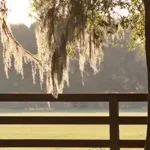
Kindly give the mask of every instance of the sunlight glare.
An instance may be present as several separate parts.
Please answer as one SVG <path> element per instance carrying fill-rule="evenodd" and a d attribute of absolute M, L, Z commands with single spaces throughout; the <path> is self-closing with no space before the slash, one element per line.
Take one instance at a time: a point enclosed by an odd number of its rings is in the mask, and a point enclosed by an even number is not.
<path fill-rule="evenodd" d="M 29 17 L 30 9 L 30 0 L 7 0 L 7 6 L 9 10 L 8 15 L 8 22 L 12 24 L 23 24 L 29 27 L 30 27 L 30 25 L 35 21 Z"/>

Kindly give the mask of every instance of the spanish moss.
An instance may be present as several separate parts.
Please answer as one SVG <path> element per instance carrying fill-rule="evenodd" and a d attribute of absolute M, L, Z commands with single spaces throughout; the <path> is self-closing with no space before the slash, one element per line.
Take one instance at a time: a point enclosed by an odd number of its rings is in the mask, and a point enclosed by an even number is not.
<path fill-rule="evenodd" d="M 45 84 L 46 86 L 47 93 L 51 93 L 57 98 L 59 94 L 63 92 L 64 86 L 69 86 L 69 79 L 70 61 L 72 57 L 77 57 L 79 64 L 79 68 L 81 72 L 82 78 L 84 77 L 85 66 L 90 65 L 96 75 L 100 70 L 100 65 L 103 60 L 103 52 L 108 42 L 110 35 L 114 35 L 119 29 L 118 22 L 115 22 L 110 13 L 108 13 L 111 9 L 107 6 L 111 6 L 112 1 L 108 1 L 98 0 L 37 0 L 33 0 L 33 10 L 36 14 L 36 29 L 35 29 L 37 45 L 37 54 L 35 55 L 32 54 L 24 48 L 22 46 L 15 38 L 12 33 L 10 27 L 7 23 L 7 8 L 1 9 L 1 36 L 3 47 L 3 55 L 6 74 L 8 78 L 8 71 L 12 66 L 12 60 L 14 60 L 14 67 L 18 74 L 21 74 L 23 78 L 23 63 L 30 63 L 32 67 L 32 71 L 33 81 L 35 84 L 35 77 L 38 73 L 40 77 L 41 87 L 42 89 Z M 4 0 L 3 0 L 4 4 L 3 3 L 4 8 L 6 5 Z"/>

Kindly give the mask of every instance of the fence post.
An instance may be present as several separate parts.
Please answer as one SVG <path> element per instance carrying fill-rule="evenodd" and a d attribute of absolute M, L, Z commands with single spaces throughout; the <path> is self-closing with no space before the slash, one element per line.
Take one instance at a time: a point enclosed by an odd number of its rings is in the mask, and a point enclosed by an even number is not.
<path fill-rule="evenodd" d="M 120 150 L 119 145 L 119 124 L 118 120 L 119 114 L 119 103 L 116 98 L 114 98 L 110 100 L 109 103 L 109 107 L 110 123 L 110 150 Z"/>

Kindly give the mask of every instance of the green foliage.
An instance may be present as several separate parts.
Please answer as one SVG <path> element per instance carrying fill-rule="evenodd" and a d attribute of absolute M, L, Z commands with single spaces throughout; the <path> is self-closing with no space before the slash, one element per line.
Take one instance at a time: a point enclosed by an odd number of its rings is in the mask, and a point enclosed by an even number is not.
<path fill-rule="evenodd" d="M 144 54 L 145 52 L 145 32 L 144 34 L 145 30 L 144 31 L 145 27 L 145 23 L 144 10 L 144 6 L 141 0 L 133 0 L 128 8 L 130 14 L 128 18 L 129 18 L 130 27 L 131 33 L 131 35 L 129 39 L 129 49 L 131 50 L 135 50 L 138 46 L 141 50 L 141 54 Z"/>
<path fill-rule="evenodd" d="M 67 51 L 67 55 L 71 58 L 75 57 L 76 51 L 76 47 L 73 43 L 69 43 L 68 45 L 67 43 L 67 49 L 66 47 Z"/>
<path fill-rule="evenodd" d="M 132 0 L 131 2 L 127 1 L 120 1 L 120 0 L 113 2 L 110 0 L 94 0 L 92 3 L 92 0 L 87 1 L 85 0 L 78 0 L 75 2 L 79 2 L 83 4 L 83 12 L 79 12 L 80 15 L 86 17 L 88 17 L 84 20 L 88 22 L 83 22 L 83 26 L 80 26 L 80 28 L 85 28 L 87 29 L 89 33 L 93 30 L 94 30 L 95 38 L 99 38 L 102 39 L 97 42 L 102 43 L 99 41 L 103 41 L 104 37 L 101 32 L 102 32 L 102 29 L 107 30 L 107 37 L 112 38 L 113 35 L 117 33 L 118 39 L 123 39 L 124 35 L 124 30 L 120 30 L 122 29 L 126 29 L 130 30 L 131 34 L 131 35 L 128 42 L 128 46 L 129 50 L 134 50 L 138 47 L 140 47 L 141 51 L 141 53 L 144 53 L 145 49 L 144 24 L 144 7 L 142 1 L 143 0 Z M 44 6 L 47 2 L 49 5 L 51 0 L 33 0 L 35 1 L 31 5 L 35 12 Z M 124 9 L 128 10 L 129 14 L 129 15 L 125 17 L 120 15 L 119 12 L 114 11 L 116 7 L 120 7 L 120 9 Z M 76 3 L 71 0 L 65 0 L 71 5 L 69 6 L 73 5 L 74 8 L 77 3 Z M 115 19 L 113 18 L 112 13 L 119 16 L 117 17 L 119 18 Z M 112 44 L 114 46 L 118 44 L 114 42 L 114 40 Z M 81 30 L 79 29 L 75 29 L 79 31 Z M 79 8 L 78 11 L 80 11 Z M 120 46 L 123 47 L 123 45 Z M 86 12 L 86 16 L 85 15 Z"/>
<path fill-rule="evenodd" d="M 84 30 L 82 29 L 88 30 L 89 34 L 92 30 L 97 38 L 100 36 L 101 40 L 103 40 L 101 36 L 102 29 L 108 30 L 107 31 L 107 36 L 111 37 L 112 34 L 117 33 L 115 32 L 121 29 L 118 29 L 122 27 L 124 28 L 126 27 L 127 29 L 127 25 L 128 21 L 123 18 L 119 18 L 116 20 L 113 18 L 112 13 L 114 8 L 118 6 L 119 6 L 122 8 L 126 8 L 128 3 L 126 2 L 121 2 L 119 1 L 113 2 L 110 0 L 88 0 L 90 1 L 83 0 L 79 0 L 75 1 L 71 0 L 66 0 L 62 2 L 58 0 L 58 4 L 60 4 L 56 7 L 56 12 L 58 8 L 57 7 L 61 7 L 64 5 L 70 5 L 70 11 L 72 7 L 73 8 L 72 11 L 74 11 L 72 17 L 72 21 L 74 22 L 75 20 L 74 28 L 76 28 L 76 31 L 80 31 L 80 33 Z M 49 0 L 44 0 L 46 1 L 40 0 L 34 0 L 32 4 L 31 5 L 32 10 L 38 14 L 40 14 L 39 18 L 43 16 L 41 15 L 47 10 L 43 10 L 45 8 L 46 8 L 48 4 L 50 6 L 46 9 L 53 6 L 53 2 L 55 1 Z M 68 15 L 72 15 L 71 14 L 68 10 Z M 59 16 L 59 17 L 63 17 L 60 13 Z M 54 17 L 56 17 L 55 19 L 57 20 L 57 16 Z M 121 37 L 121 35 L 119 32 L 118 35 L 119 33 Z"/>

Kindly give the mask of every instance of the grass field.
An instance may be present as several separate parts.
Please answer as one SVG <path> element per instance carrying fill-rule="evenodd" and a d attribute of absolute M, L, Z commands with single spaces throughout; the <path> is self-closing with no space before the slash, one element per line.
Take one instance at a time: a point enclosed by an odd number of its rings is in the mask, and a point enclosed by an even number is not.
<path fill-rule="evenodd" d="M 23 126 L 17 125 L 10 126 L 8 125 L 1 125 L 0 128 L 0 139 L 33 139 L 31 138 L 38 139 L 109 139 L 109 126 L 107 125 L 98 125 L 92 126 L 90 125 L 86 126 L 78 125 L 80 126 L 74 125 L 49 125 L 51 126 L 45 125 L 41 126 L 37 125 L 21 125 Z M 146 131 L 146 126 L 142 125 L 143 126 L 133 125 L 131 126 L 120 126 L 120 139 L 145 139 Z M 72 114 L 66 113 L 62 113 L 58 112 L 60 113 L 24 113 L 4 114 L 0 114 L 2 116 L 13 116 L 21 116 L 19 115 L 26 116 L 49 116 L 53 115 L 51 116 L 59 115 L 57 116 L 74 115 L 78 116 L 77 115 L 81 116 L 85 115 L 90 116 L 94 115 L 99 116 L 107 116 L 110 114 L 106 113 L 70 113 Z M 2 148 L 1 150 L 80 150 L 81 148 L 72 149 L 70 148 L 47 148 L 49 149 L 39 148 L 29 149 L 21 148 L 15 149 L 17 148 Z M 141 113 L 135 112 L 137 113 L 121 113 L 120 116 L 144 116 L 147 114 L 139 112 Z M 89 148 L 87 149 L 81 149 L 84 150 L 92 150 Z M 98 149 L 93 149 L 96 150 L 100 150 L 100 148 Z"/>

